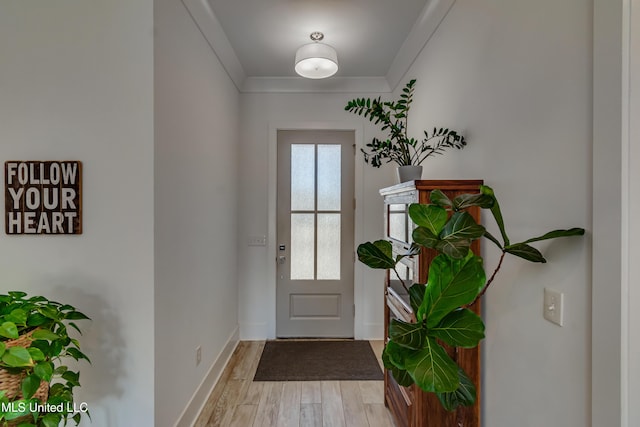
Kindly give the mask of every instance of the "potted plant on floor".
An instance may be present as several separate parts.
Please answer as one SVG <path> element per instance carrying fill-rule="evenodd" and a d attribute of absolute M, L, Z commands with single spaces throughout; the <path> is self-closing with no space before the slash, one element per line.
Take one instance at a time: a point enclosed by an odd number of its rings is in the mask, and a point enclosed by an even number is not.
<path fill-rule="evenodd" d="M 500 207 L 492 189 L 482 185 L 480 194 L 463 194 L 451 200 L 438 189 L 430 193 L 430 204 L 411 204 L 408 215 L 416 226 L 412 234 L 414 243 L 409 253 L 394 256 L 391 242 L 384 240 L 362 243 L 357 249 L 359 260 L 371 268 L 390 269 L 397 272 L 396 266 L 403 257 L 415 255 L 421 249 L 428 248 L 439 252 L 430 264 L 427 284 L 414 284 L 407 289 L 416 323 L 409 323 L 394 318 L 389 325 L 389 338 L 382 355 L 384 364 L 400 385 L 409 386 L 415 383 L 424 391 L 435 393 L 445 409 L 452 411 L 459 406 L 472 406 L 476 399 L 476 389 L 469 377 L 447 353 L 443 343 L 452 347 L 473 348 L 484 338 L 485 327 L 481 318 L 469 309 L 489 288 L 508 253 L 532 262 L 545 263 L 545 257 L 529 243 L 556 238 L 583 235 L 583 228 L 556 230 L 516 243 L 511 243 L 506 231 Z M 493 243 L 501 252 L 500 261 L 487 281 L 482 259 L 470 250 L 471 242 L 484 237 Z M 465 210 L 473 205 L 491 211 L 500 232 L 500 239 L 494 236 Z"/>
<path fill-rule="evenodd" d="M 72 371 L 63 362 L 70 359 L 91 361 L 80 349 L 80 342 L 69 335 L 69 327 L 81 332 L 75 321 L 90 318 L 70 305 L 58 303 L 41 296 L 28 297 L 24 292 L 15 291 L 0 295 L 0 426 L 39 426 L 48 427 L 57 426 L 63 421 L 67 424 L 68 419 L 73 419 L 77 425 L 86 409 L 85 405 L 78 405 L 74 402 L 73 389 L 79 386 L 79 372 Z"/>
<path fill-rule="evenodd" d="M 376 124 L 381 126 L 381 130 L 389 132 L 386 141 L 374 137 L 371 143 L 366 144 L 367 150 L 361 148 L 366 162 L 374 167 L 380 167 L 383 162 L 388 163 L 394 161 L 398 166 L 398 177 L 400 182 L 408 181 L 421 178 L 422 172 L 422 162 L 432 155 L 443 154 L 449 148 L 463 149 L 466 144 L 464 137 L 453 130 L 445 128 L 434 128 L 431 133 L 424 131 L 424 138 L 420 140 L 408 136 L 408 117 L 412 102 L 416 80 L 412 78 L 403 89 L 398 101 L 382 101 L 380 97 L 374 99 L 368 98 L 358 98 L 348 101 L 344 110 L 363 116 Z"/>

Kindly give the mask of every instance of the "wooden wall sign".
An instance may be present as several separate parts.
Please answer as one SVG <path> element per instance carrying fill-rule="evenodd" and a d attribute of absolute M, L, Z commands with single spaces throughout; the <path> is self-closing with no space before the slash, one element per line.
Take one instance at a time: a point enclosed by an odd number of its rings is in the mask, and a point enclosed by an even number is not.
<path fill-rule="evenodd" d="M 6 234 L 82 234 L 82 163 L 78 161 L 5 161 L 5 228 Z"/>

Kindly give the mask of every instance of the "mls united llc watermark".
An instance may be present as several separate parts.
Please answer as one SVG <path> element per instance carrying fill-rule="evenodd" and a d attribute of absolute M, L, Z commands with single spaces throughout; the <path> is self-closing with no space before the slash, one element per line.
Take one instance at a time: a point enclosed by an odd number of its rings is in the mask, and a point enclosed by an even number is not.
<path fill-rule="evenodd" d="M 85 401 L 78 404 L 74 402 L 66 402 L 58 404 L 41 403 L 37 401 L 17 401 L 13 402 L 0 402 L 0 408 L 2 412 L 21 413 L 88 413 L 88 405 Z"/>

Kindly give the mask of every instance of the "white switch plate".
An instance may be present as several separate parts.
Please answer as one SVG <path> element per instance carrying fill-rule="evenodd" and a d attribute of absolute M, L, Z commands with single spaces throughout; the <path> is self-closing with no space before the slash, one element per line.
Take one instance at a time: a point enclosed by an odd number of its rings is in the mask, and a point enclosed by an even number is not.
<path fill-rule="evenodd" d="M 251 246 L 266 246 L 266 236 L 262 235 L 252 235 L 254 236 L 249 236 L 248 241 L 248 245 Z"/>
<path fill-rule="evenodd" d="M 545 319 L 560 326 L 563 326 L 563 294 L 559 292 L 545 287 L 544 292 L 544 298 L 543 315 Z"/>

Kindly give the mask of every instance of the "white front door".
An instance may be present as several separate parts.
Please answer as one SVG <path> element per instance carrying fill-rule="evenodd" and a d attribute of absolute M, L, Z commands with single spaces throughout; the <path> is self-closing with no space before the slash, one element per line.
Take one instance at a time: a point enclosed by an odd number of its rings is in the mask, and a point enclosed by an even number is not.
<path fill-rule="evenodd" d="M 302 130 L 290 131 L 278 131 L 277 246 L 277 297 L 276 336 L 281 337 L 354 337 L 354 160 L 355 135 L 353 131 Z"/>

